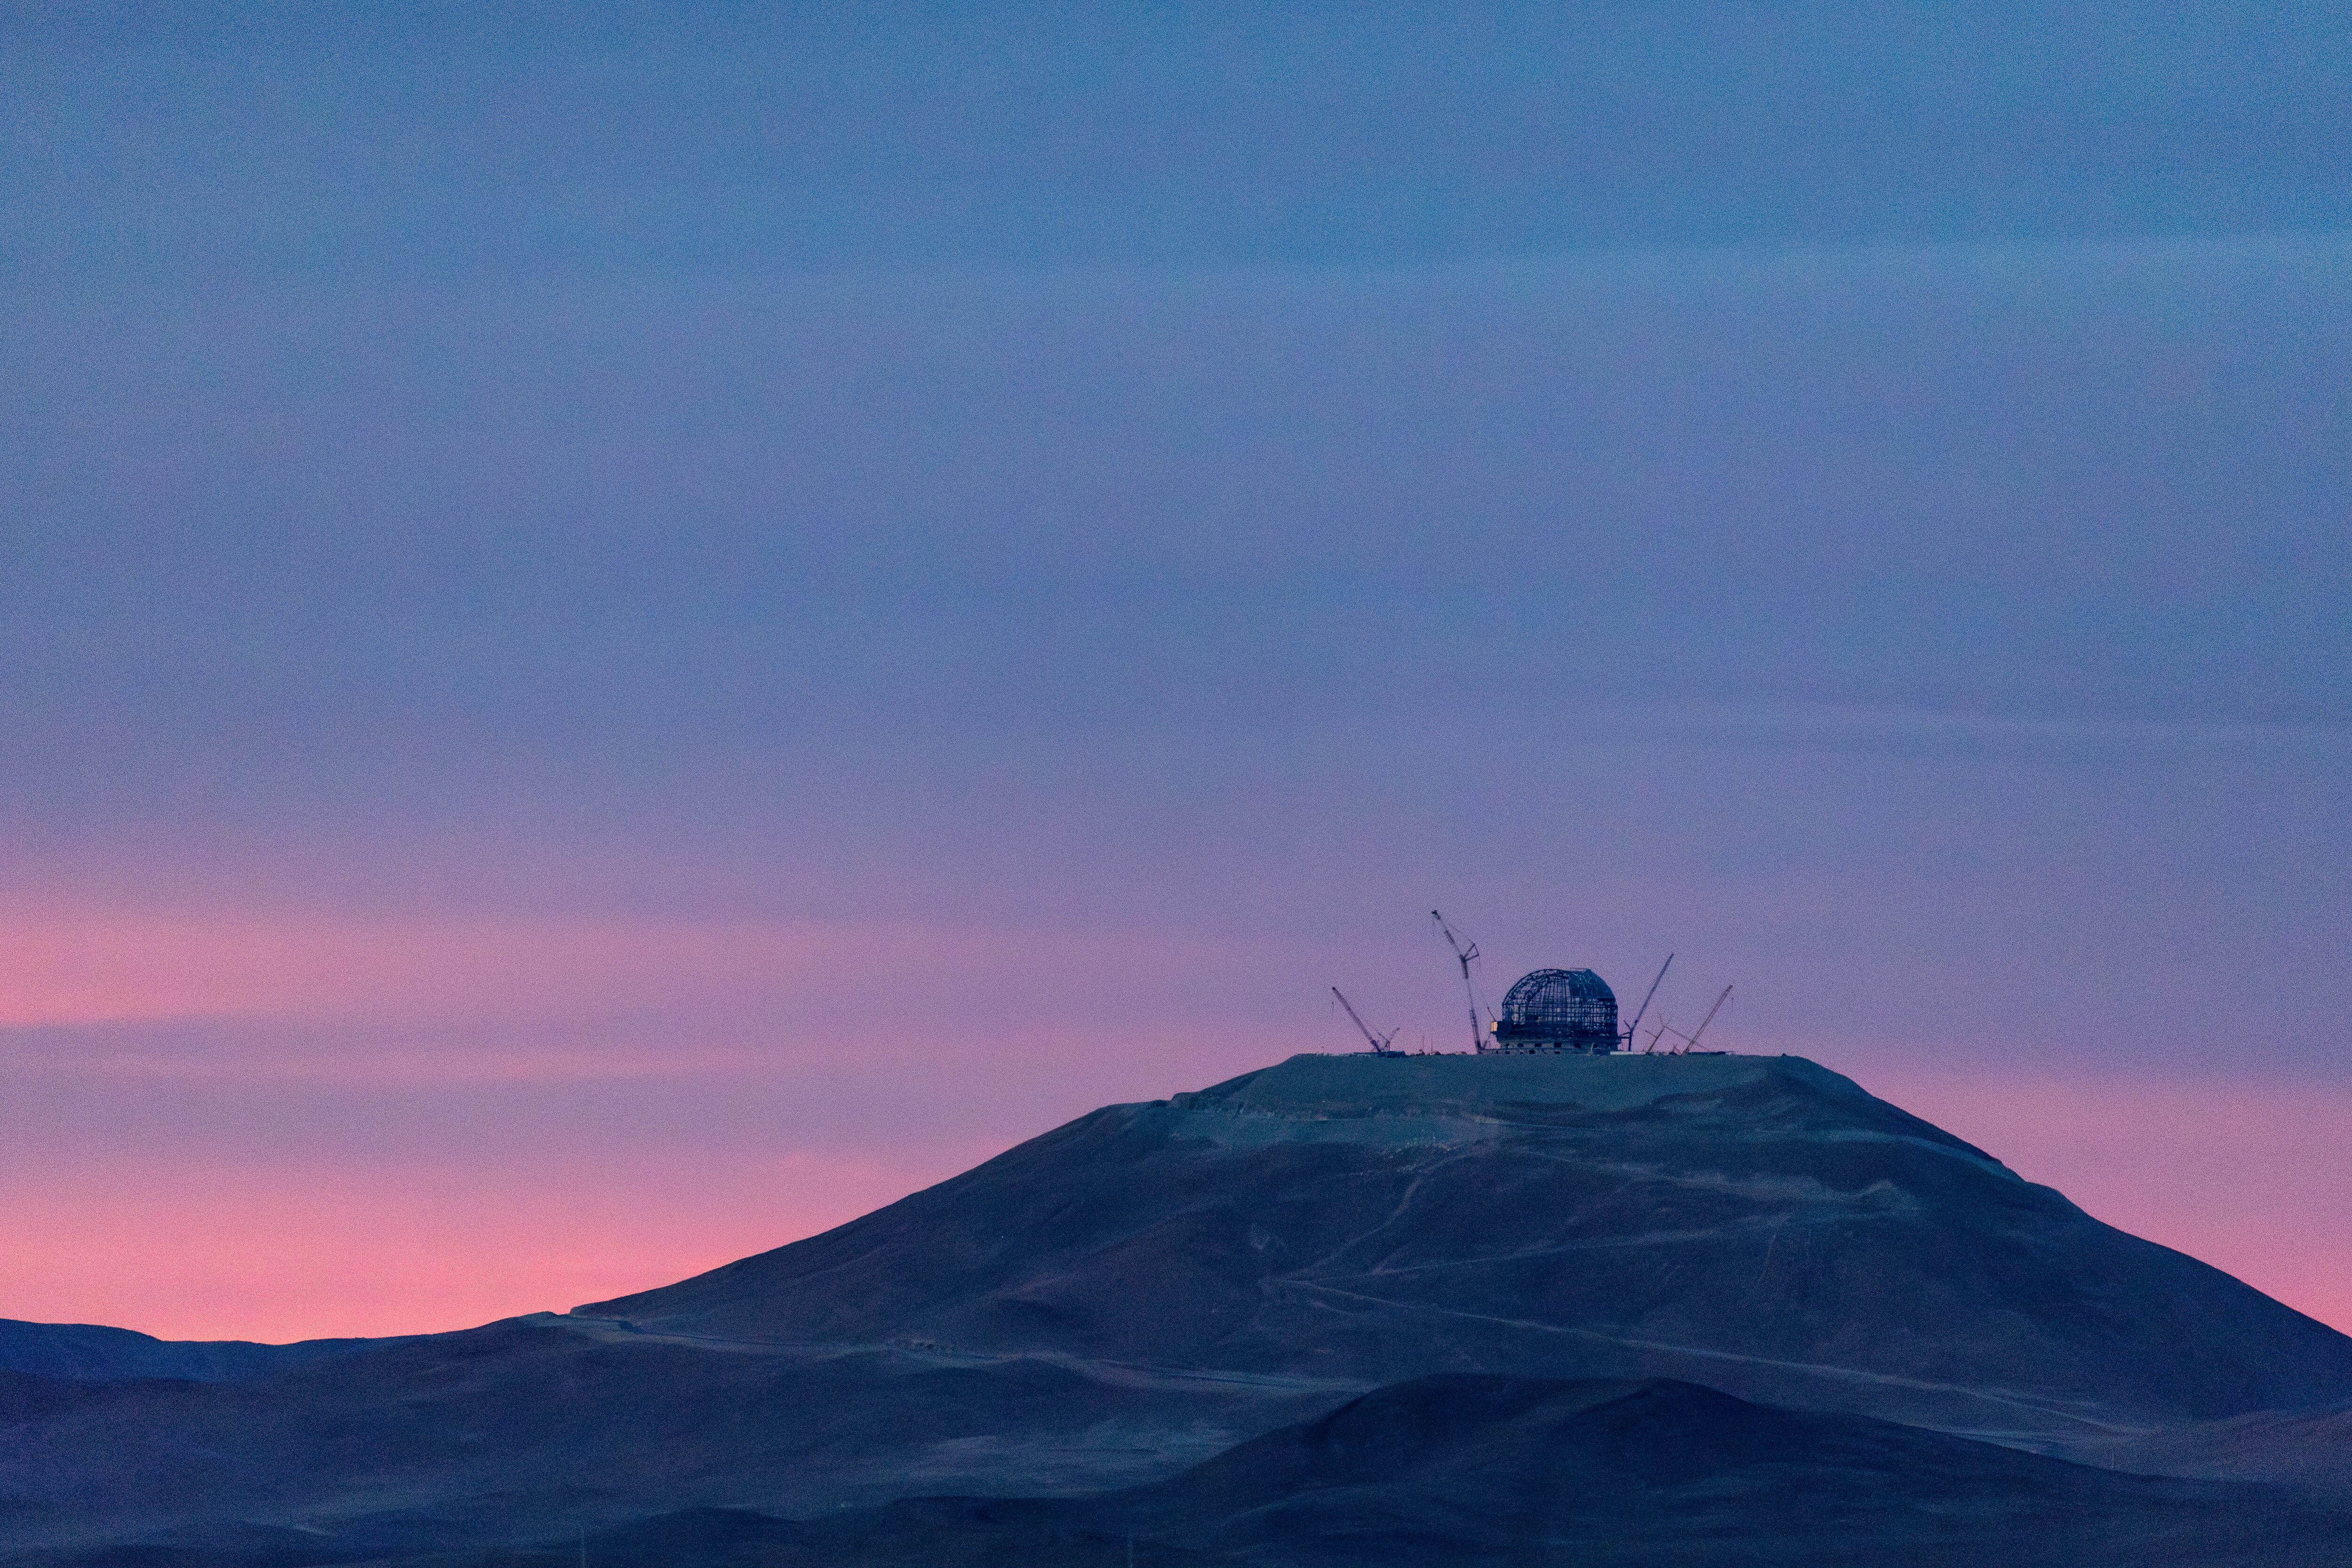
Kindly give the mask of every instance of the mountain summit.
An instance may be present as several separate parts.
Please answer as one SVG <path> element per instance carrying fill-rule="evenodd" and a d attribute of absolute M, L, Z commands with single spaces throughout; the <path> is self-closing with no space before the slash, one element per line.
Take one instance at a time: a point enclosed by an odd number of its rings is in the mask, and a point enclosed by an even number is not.
<path fill-rule="evenodd" d="M 1454 1371 L 1570 1378 L 1674 1376 L 1753 1397 L 1978 1432 L 2053 1436 L 2352 1399 L 2352 1341 L 2191 1258 L 2108 1227 L 1972 1147 L 1801 1058 L 1560 1054 L 1543 1056 L 1301 1057 L 1169 1101 L 1108 1107 L 840 1229 L 664 1289 L 576 1310 L 653 1331 L 759 1340 L 889 1342 L 1365 1382 Z"/>
<path fill-rule="evenodd" d="M 2112 1229 L 1977 1149 L 1797 1058 L 1567 1056 L 1301 1057 L 1189 1095 L 1099 1110 L 843 1227 L 654 1291 L 456 1333 L 367 1343 L 216 1378 L 0 1373 L 0 1551 L 46 1564 L 476 1564 L 587 1546 L 611 1563 L 1112 1563 L 1135 1540 L 1141 1562 L 1502 1562 L 1531 1531 L 1591 1563 L 1699 1561 L 1770 1535 L 1776 1562 L 2185 1563 L 2352 1560 L 2334 1438 L 2352 1401 L 2352 1341 L 2189 1258 Z"/>

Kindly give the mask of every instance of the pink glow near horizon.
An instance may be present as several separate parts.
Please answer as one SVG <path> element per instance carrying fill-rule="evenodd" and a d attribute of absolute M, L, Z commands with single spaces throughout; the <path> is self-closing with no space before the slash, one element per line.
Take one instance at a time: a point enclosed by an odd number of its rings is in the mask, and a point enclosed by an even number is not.
<path fill-rule="evenodd" d="M 870 1157 L 817 1152 L 728 1159 L 684 1148 L 567 1165 L 378 1170 L 118 1161 L 75 1172 L 17 1173 L 0 1186 L 11 1241 L 0 1261 L 7 1315 L 47 1321 L 103 1321 L 173 1338 L 282 1339 L 437 1331 L 645 1289 L 824 1229 L 964 1168 L 993 1150 L 976 1145 L 881 1151 Z M 1952 1079 L 1885 1079 L 1876 1089 L 2000 1155 L 2023 1176 L 2058 1187 L 2099 1218 L 2204 1259 L 2321 1321 L 2352 1330 L 2352 1274 L 2342 1237 L 2352 1234 L 2352 1180 L 2336 1154 L 2352 1096 L 2158 1083 L 1976 1083 Z"/>
<path fill-rule="evenodd" d="M 2302 1084 L 2131 1079 L 2111 1075 L 2005 1079 L 1895 1070 L 1858 1074 L 1866 1088 L 1990 1152 L 2024 1178 L 2056 1188 L 2099 1220 L 2200 1258 L 2321 1321 L 2352 1333 L 2352 1168 L 2344 1158 L 2345 1130 L 2352 1125 L 2352 1091 Z"/>
<path fill-rule="evenodd" d="M 955 1147 L 873 1159 L 799 1153 L 720 1163 L 681 1149 L 658 1161 L 584 1161 L 567 1168 L 354 1170 L 124 1161 L 53 1179 L 0 1182 L 11 1245 L 0 1255 L 1 1314 L 37 1321 L 101 1322 L 173 1339 L 290 1340 L 439 1331 L 649 1289 L 833 1226 L 951 1173 L 987 1151 Z"/>
<path fill-rule="evenodd" d="M 1087 979 L 1180 995 L 1169 974 L 1213 973 L 1231 956 L 1186 942 L 798 922 L 473 921 L 21 910 L 0 913 L 0 1026 L 17 1029 L 16 1070 L 146 1093 L 437 1093 L 460 1123 L 442 1145 L 337 1162 L 329 1144 L 274 1152 L 205 1129 L 138 1144 L 100 1124 L 0 1158 L 0 1316 L 114 1323 L 173 1338 L 277 1338 L 436 1331 L 646 1288 L 827 1228 L 1101 1102 L 1197 1087 L 1301 1048 L 1345 1048 L 1333 1035 L 1133 1009 L 1107 1052 L 1105 1027 L 1041 1020 L 1026 999 Z M 2035 1079 L 1931 1072 L 1892 1065 L 1852 1069 L 1866 1087 L 1990 1151 L 2024 1176 L 2058 1187 L 2098 1218 L 2198 1257 L 2336 1327 L 2352 1326 L 2352 1175 L 2340 1155 L 2352 1092 L 2257 1082 L 2191 1083 L 2081 1070 Z M 520 1146 L 463 1097 L 491 1087 L 646 1079 L 697 1116 L 755 1091 L 789 1104 L 809 1069 L 906 1079 L 901 1101 L 954 1108 L 924 1122 L 879 1089 L 767 1140 L 700 1141 L 674 1120 L 626 1147 L 587 1153 L 555 1136 Z M 868 1035 L 844 1050 L 838 1018 L 895 970 L 944 979 L 959 999 L 1024 973 L 993 1021 L 915 1047 Z M 262 1031 L 219 1045 L 41 1043 L 26 1027 L 185 1019 L 423 1020 L 476 1029 L 352 1047 L 331 1029 L 291 1041 Z M 749 1000 L 748 1022 L 663 1033 L 670 1009 L 715 998 Z M 657 1022 L 617 1037 L 569 1034 L 567 1020 L 648 1008 Z"/>

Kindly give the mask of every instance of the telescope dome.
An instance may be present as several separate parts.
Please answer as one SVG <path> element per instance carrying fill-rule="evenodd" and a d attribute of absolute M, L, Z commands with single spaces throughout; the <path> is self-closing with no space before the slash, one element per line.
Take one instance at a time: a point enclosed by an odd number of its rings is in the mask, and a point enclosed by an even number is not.
<path fill-rule="evenodd" d="M 1500 1016 L 1493 1026 L 1494 1048 L 1507 1051 L 1570 1050 L 1605 1053 L 1616 1050 L 1621 1044 L 1616 998 L 1605 982 L 1591 969 L 1541 969 L 1521 977 L 1506 994 Z"/>

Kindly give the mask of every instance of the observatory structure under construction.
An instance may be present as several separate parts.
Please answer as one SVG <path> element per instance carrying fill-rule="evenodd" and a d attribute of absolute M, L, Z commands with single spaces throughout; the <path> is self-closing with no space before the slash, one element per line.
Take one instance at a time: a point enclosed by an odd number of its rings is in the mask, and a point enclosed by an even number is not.
<path fill-rule="evenodd" d="M 1540 969 L 1521 977 L 1506 994 L 1499 1016 L 1490 1025 L 1491 1041 L 1485 1049 L 1508 1053 L 1573 1051 L 1594 1054 L 1615 1053 L 1626 1041 L 1619 1027 L 1617 998 L 1605 982 L 1591 969 Z"/>

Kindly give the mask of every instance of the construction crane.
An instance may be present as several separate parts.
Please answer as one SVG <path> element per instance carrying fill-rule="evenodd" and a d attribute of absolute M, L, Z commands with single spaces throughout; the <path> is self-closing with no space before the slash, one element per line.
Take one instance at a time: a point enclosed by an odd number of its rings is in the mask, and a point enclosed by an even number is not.
<path fill-rule="evenodd" d="M 1639 1026 L 1675 955 L 1670 952 L 1644 997 L 1623 1037 L 1628 1049 L 1638 1033 Z"/>
<path fill-rule="evenodd" d="M 1331 986 L 1332 994 L 1370 1046 L 1372 1053 L 1378 1056 L 1402 1055 L 1391 1049 L 1391 1044 L 1397 1031 L 1392 1029 L 1387 1036 L 1377 1035 L 1363 1020 L 1338 987 Z"/>
<path fill-rule="evenodd" d="M 1480 956 L 1475 942 L 1465 943 L 1457 938 L 1438 911 L 1433 910 L 1431 916 L 1459 963 L 1465 989 L 1472 1031 L 1471 1040 L 1474 1053 L 1484 1053 L 1485 1043 L 1480 1030 L 1477 1004 L 1471 976 L 1471 963 Z"/>
<path fill-rule="evenodd" d="M 1685 1044 L 1680 1054 L 1689 1054 L 1696 1046 L 1706 1026 L 1732 993 L 1733 986 L 1727 984 L 1696 1029 L 1690 1036 L 1683 1037 Z"/>

